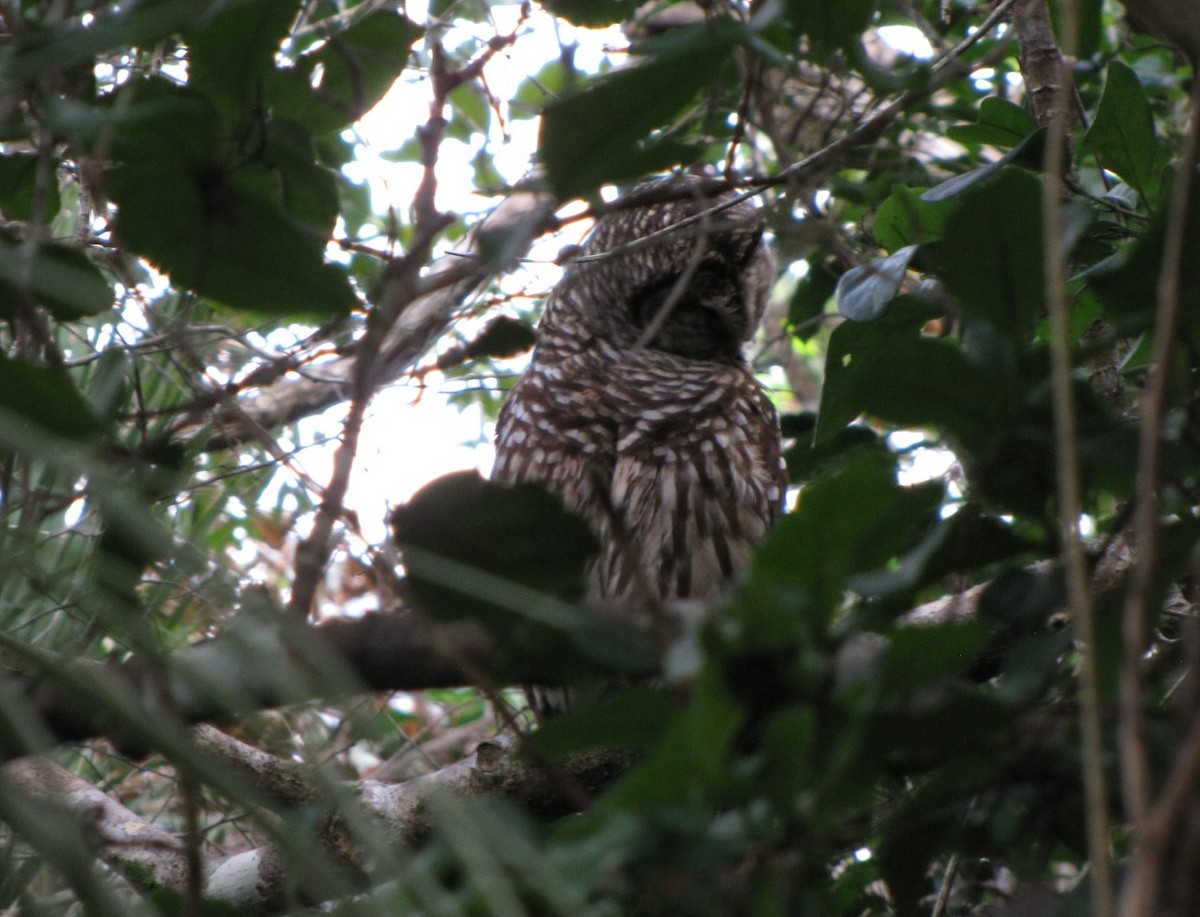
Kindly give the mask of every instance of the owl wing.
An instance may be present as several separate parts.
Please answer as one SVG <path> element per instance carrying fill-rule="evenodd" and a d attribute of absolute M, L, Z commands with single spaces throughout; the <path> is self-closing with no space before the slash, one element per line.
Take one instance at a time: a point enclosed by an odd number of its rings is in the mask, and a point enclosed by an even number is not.
<path fill-rule="evenodd" d="M 624 397 L 613 468 L 611 495 L 614 517 L 623 530 L 607 543 L 598 572 L 604 596 L 635 595 L 648 588 L 653 599 L 712 599 L 727 591 L 748 562 L 754 547 L 769 529 L 781 507 L 785 483 L 780 454 L 778 418 L 775 409 L 748 370 L 735 366 L 689 378 L 676 367 L 659 375 L 642 367 L 624 374 L 613 397 Z"/>
<path fill-rule="evenodd" d="M 603 382 L 596 379 L 596 368 L 583 356 L 552 364 L 533 363 L 504 403 L 497 424 L 494 480 L 512 483 L 530 481 L 541 484 L 587 521 L 602 540 L 606 530 L 608 496 L 615 454 L 616 428 L 603 403 Z"/>

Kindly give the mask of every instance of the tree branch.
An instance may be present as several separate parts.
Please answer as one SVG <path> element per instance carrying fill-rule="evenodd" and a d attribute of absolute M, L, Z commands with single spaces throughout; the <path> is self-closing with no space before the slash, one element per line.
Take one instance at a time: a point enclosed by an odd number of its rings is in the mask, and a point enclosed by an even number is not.
<path fill-rule="evenodd" d="M 203 862 L 203 898 L 257 913 L 276 913 L 295 903 L 296 896 L 309 904 L 368 887 L 368 878 L 361 868 L 362 853 L 354 839 L 368 832 L 382 837 L 399 863 L 408 851 L 424 842 L 436 827 L 435 796 L 448 793 L 463 799 L 496 796 L 509 797 L 537 819 L 552 820 L 577 811 L 574 794 L 561 791 L 558 778 L 564 778 L 588 800 L 596 796 L 632 766 L 637 756 L 627 751 L 605 750 L 577 755 L 561 763 L 555 776 L 521 758 L 519 738 L 502 737 L 480 744 L 472 756 L 432 774 L 399 784 L 366 779 L 354 785 L 355 812 L 348 815 L 343 799 L 335 815 L 316 831 L 330 873 L 301 875 L 285 871 L 289 861 L 276 846 L 265 846 L 220 859 L 209 858 Z M 85 836 L 92 837 L 97 856 L 117 868 L 141 889 L 185 893 L 187 876 L 185 843 L 176 836 L 145 821 L 101 791 L 48 760 L 29 758 L 8 763 L 2 772 L 10 785 L 40 805 L 52 803 L 65 810 Z M 201 736 L 201 748 L 210 751 L 219 746 L 227 763 L 248 748 L 210 729 Z M 369 881 L 379 882 L 387 878 L 383 870 L 374 870 Z"/>
<path fill-rule="evenodd" d="M 450 326 L 459 307 L 496 272 L 525 255 L 534 238 L 553 228 L 555 200 L 548 194 L 524 190 L 512 192 L 468 234 L 465 240 L 431 263 L 414 286 L 411 299 L 404 304 L 381 344 L 381 356 L 373 371 L 377 387 L 396 381 L 408 372 Z M 174 430 L 176 436 L 193 441 L 201 451 L 219 451 L 257 438 L 263 430 L 270 431 L 350 399 L 357 345 L 344 355 L 309 368 L 304 377 L 284 376 L 210 413 L 189 420 Z"/>

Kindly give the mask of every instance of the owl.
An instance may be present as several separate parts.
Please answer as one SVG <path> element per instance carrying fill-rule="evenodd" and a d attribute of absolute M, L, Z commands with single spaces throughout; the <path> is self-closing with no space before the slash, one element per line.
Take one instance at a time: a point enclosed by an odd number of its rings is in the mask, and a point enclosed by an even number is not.
<path fill-rule="evenodd" d="M 541 483 L 590 524 L 601 546 L 587 580 L 589 604 L 630 613 L 661 610 L 681 601 L 711 602 L 727 592 L 780 510 L 786 484 L 777 413 L 741 351 L 758 327 L 774 278 L 774 259 L 763 239 L 764 221 L 757 205 L 733 201 L 732 195 L 706 197 L 703 178 L 678 175 L 642 184 L 600 219 L 545 304 L 530 365 L 502 407 L 497 424 L 495 481 Z M 528 692 L 538 716 L 561 711 L 566 694 L 545 689 Z"/>

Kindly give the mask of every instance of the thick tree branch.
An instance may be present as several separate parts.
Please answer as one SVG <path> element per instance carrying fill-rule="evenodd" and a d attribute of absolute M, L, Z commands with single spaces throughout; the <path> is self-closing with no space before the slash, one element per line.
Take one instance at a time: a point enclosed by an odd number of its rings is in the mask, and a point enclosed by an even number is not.
<path fill-rule="evenodd" d="M 255 913 L 276 913 L 295 901 L 295 896 L 312 903 L 368 886 L 361 851 L 354 839 L 367 832 L 386 841 L 397 863 L 430 836 L 437 823 L 436 797 L 446 793 L 462 799 L 504 795 L 538 818 L 551 820 L 576 811 L 575 794 L 560 790 L 561 777 L 586 798 L 594 798 L 629 768 L 636 758 L 631 752 L 607 750 L 581 754 L 562 762 L 555 777 L 520 756 L 518 738 L 502 737 L 481 744 L 470 757 L 430 775 L 400 784 L 369 780 L 354 785 L 354 806 L 340 799 L 337 813 L 317 830 L 315 840 L 321 844 L 327 872 L 305 876 L 286 871 L 289 861 L 276 846 L 265 846 L 220 859 L 210 858 L 203 862 L 203 898 Z M 3 774 L 11 786 L 39 804 L 53 803 L 71 816 L 82 833 L 92 839 L 96 856 L 112 864 L 143 890 L 166 889 L 183 895 L 186 889 L 186 853 L 182 839 L 147 822 L 87 782 L 45 759 L 27 758 L 6 764 Z M 202 749 L 223 748 L 226 762 L 239 756 L 246 747 L 210 729 L 200 736 Z M 378 882 L 388 878 L 384 870 L 373 870 L 369 881 Z M 247 766 L 257 771 L 260 762 Z"/>
<path fill-rule="evenodd" d="M 359 619 L 338 619 L 313 627 L 273 616 L 266 620 L 247 614 L 224 634 L 171 655 L 166 678 L 155 675 L 160 667 L 136 659 L 120 664 L 75 661 L 26 651 L 18 643 L 7 641 L 4 657 L 11 674 L 22 680 L 26 689 L 14 699 L 31 705 L 29 720 L 38 728 L 0 730 L 0 756 L 8 759 L 36 751 L 49 745 L 107 734 L 139 751 L 147 739 L 130 733 L 128 722 L 181 721 L 187 723 L 219 720 L 259 709 L 320 698 L 353 696 L 368 691 L 416 690 L 474 684 L 556 683 L 556 679 L 545 659 L 518 647 L 501 646 L 483 627 L 472 622 L 438 623 L 412 612 L 374 613 Z M 108 696 L 136 705 L 123 724 L 102 700 Z M 621 626 L 622 640 L 632 637 Z M 15 720 L 16 706 L 6 716 Z"/>

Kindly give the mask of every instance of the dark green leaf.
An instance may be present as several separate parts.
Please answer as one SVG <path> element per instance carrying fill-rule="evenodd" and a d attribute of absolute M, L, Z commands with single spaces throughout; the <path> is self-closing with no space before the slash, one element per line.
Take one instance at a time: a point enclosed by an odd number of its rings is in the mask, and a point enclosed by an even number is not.
<path fill-rule="evenodd" d="M 1001 675 L 996 681 L 997 695 L 1002 699 L 1013 704 L 1026 704 L 1033 700 L 1052 683 L 1062 658 L 1071 649 L 1074 635 L 1070 628 L 1063 627 L 1056 630 L 1042 629 L 1019 636 L 1006 647 L 1001 664 Z M 1119 635 L 1119 625 L 1112 629 Z M 1102 637 L 1099 643 L 1103 644 L 1107 641 Z"/>
<path fill-rule="evenodd" d="M 952 201 L 935 202 L 927 201 L 916 191 L 905 186 L 896 185 L 889 197 L 879 207 L 872 227 L 875 237 L 886 250 L 895 251 L 907 245 L 917 245 L 940 240 L 943 236 L 946 219 L 956 206 Z"/>
<path fill-rule="evenodd" d="M 421 489 L 409 502 L 395 511 L 391 520 L 397 542 L 460 561 L 487 572 L 502 575 L 511 581 L 571 598 L 583 594 L 583 568 L 596 549 L 595 537 L 579 517 L 565 509 L 559 499 L 537 484 L 502 485 L 484 480 L 471 471 L 447 474 Z"/>
<path fill-rule="evenodd" d="M 37 178 L 39 157 L 35 154 L 13 154 L 0 156 L 0 214 L 11 220 L 32 221 L 36 218 L 33 212 L 37 191 Z M 48 223 L 58 211 L 60 204 L 58 187 L 54 172 L 54 164 L 50 163 L 47 172 L 42 210 L 38 217 L 43 222 Z"/>
<path fill-rule="evenodd" d="M 642 0 L 547 0 L 546 7 L 555 15 L 566 19 L 578 25 L 590 27 L 600 27 L 629 21 Z"/>
<path fill-rule="evenodd" d="M 115 420 L 117 413 L 123 405 L 128 395 L 129 390 L 127 382 L 130 360 L 126 351 L 118 347 L 110 347 L 101 352 L 86 382 L 86 395 L 94 415 L 109 423 Z"/>
<path fill-rule="evenodd" d="M 817 57 L 822 59 L 837 50 L 849 48 L 860 39 L 875 12 L 876 0 L 788 0 L 786 9 L 788 20 L 795 34 L 807 36 Z"/>
<path fill-rule="evenodd" d="M 1157 172 L 1159 153 L 1153 118 L 1145 93 L 1133 70 L 1121 61 L 1113 60 L 1108 65 L 1105 86 L 1097 113 L 1083 141 L 1097 157 L 1102 167 L 1115 173 L 1140 193 L 1145 200 L 1152 201 L 1157 197 L 1159 182 Z"/>
<path fill-rule="evenodd" d="M 642 749 L 655 746 L 672 718 L 678 715 L 680 706 L 662 691 L 642 686 L 632 686 L 589 705 L 543 723 L 530 739 L 540 753 L 555 759 L 598 747 Z"/>
<path fill-rule="evenodd" d="M 709 670 L 702 679 L 693 702 L 678 715 L 668 718 L 652 753 L 609 791 L 593 810 L 599 815 L 630 807 L 649 809 L 687 803 L 697 804 L 699 794 L 718 792 L 730 781 L 728 747 L 741 719 L 741 713 L 720 685 L 718 673 Z"/>
<path fill-rule="evenodd" d="M 964 672 L 971 666 L 990 639 L 990 628 L 981 620 L 964 620 L 931 625 L 897 627 L 890 633 L 882 659 L 882 689 L 885 695 L 907 693 L 944 678 Z"/>
<path fill-rule="evenodd" d="M 357 120 L 378 103 L 401 73 L 408 60 L 412 43 L 422 34 L 422 29 L 401 14 L 388 10 L 379 10 L 370 14 L 346 30 L 333 36 L 317 52 L 303 57 L 293 69 L 271 73 L 267 94 L 274 114 L 299 122 L 315 135 L 341 129 Z M 319 83 L 315 88 L 311 85 L 319 72 Z"/>
<path fill-rule="evenodd" d="M 1162 261 L 1166 216 L 1161 213 L 1156 215 L 1141 237 L 1114 256 L 1097 264 L 1087 273 L 1093 289 L 1102 301 L 1106 316 L 1121 333 L 1136 333 L 1147 329 L 1153 320 L 1159 271 Z M 1184 258 L 1181 275 L 1181 316 L 1200 316 L 1200 258 Z M 1184 252 L 1194 252 L 1200 244 L 1200 196 L 1193 189 L 1188 215 Z"/>
<path fill-rule="evenodd" d="M 115 296 L 111 284 L 83 252 L 55 243 L 44 243 L 33 249 L 31 265 L 24 265 L 25 249 L 23 245 L 0 232 L 0 315 L 10 314 L 14 297 L 20 296 L 21 282 L 28 278 L 27 295 L 61 321 L 70 321 L 104 312 L 113 306 Z"/>
<path fill-rule="evenodd" d="M 402 549 L 410 589 L 422 610 L 441 617 L 474 619 L 493 631 L 502 651 L 531 659 L 542 679 L 555 683 L 579 683 L 597 677 L 596 661 L 607 671 L 652 670 L 658 661 L 622 621 L 606 619 L 562 601 L 583 595 L 585 565 L 597 549 L 595 539 L 585 524 L 537 484 L 499 485 L 468 472 L 446 475 L 423 488 L 391 517 L 395 535 Z"/>
<path fill-rule="evenodd" d="M 937 852 L 948 847 L 952 836 L 960 830 L 970 799 L 995 779 L 998 759 L 977 753 L 963 751 L 959 759 L 940 769 L 924 784 L 906 794 L 898 810 L 890 814 L 877 854 L 897 915 L 916 915 L 921 913 L 917 905 L 921 897 L 934 891 L 928 872 L 928 865 Z"/>
<path fill-rule="evenodd" d="M 806 596 L 805 613 L 815 621 L 830 615 L 852 575 L 875 569 L 894 559 L 911 544 L 919 530 L 929 523 L 931 514 L 940 501 L 941 486 L 908 489 L 897 485 L 891 471 L 869 454 L 855 454 L 829 476 L 805 485 L 796 511 L 784 517 L 756 555 L 749 580 L 754 588 L 791 589 Z"/>
<path fill-rule="evenodd" d="M 933 258 L 946 285 L 970 315 L 979 316 L 1021 348 L 1032 340 L 1034 325 L 1045 306 L 1040 180 L 1025 171 L 1010 168 L 964 195 L 958 209 L 948 218 L 944 239 L 932 248 Z"/>
<path fill-rule="evenodd" d="M 596 79 L 578 93 L 552 103 L 544 110 L 539 143 L 540 155 L 555 195 L 566 198 L 589 192 L 604 181 L 636 176 L 664 166 L 664 153 L 678 154 L 687 148 L 676 143 L 666 148 L 660 143 L 643 148 L 642 143 L 653 129 L 660 128 L 718 74 L 743 36 L 743 28 L 724 18 L 712 24 L 686 28 L 646 49 L 652 52 L 646 61 Z"/>
<path fill-rule="evenodd" d="M 275 56 L 301 5 L 300 0 L 248 0 L 244 2 L 227 5 L 184 35 L 190 49 L 188 73 L 188 85 L 207 97 L 231 125 L 259 104 L 267 76 L 275 69 Z"/>
<path fill-rule="evenodd" d="M 897 334 L 895 327 L 845 322 L 832 333 L 828 347 L 825 378 L 815 442 L 825 443 L 863 412 L 905 427 L 935 427 L 953 436 L 969 450 L 982 448 L 1003 425 L 1003 420 L 1019 407 L 1018 393 L 1011 391 L 1004 381 L 972 364 L 957 344 L 952 341 Z"/>
<path fill-rule="evenodd" d="M 814 709 L 806 704 L 788 707 L 772 715 L 764 727 L 761 742 L 766 765 L 760 785 L 761 790 L 779 805 L 786 807 L 813 782 L 813 769 L 819 758 L 814 747 L 817 736 L 818 718 Z"/>
<path fill-rule="evenodd" d="M 929 556 L 924 573 L 925 581 L 935 581 L 952 574 L 969 573 L 1015 556 L 1038 550 L 1039 546 L 1032 542 L 1007 521 L 984 513 L 975 503 L 965 503 L 952 516 L 941 523 L 947 530 L 934 552 Z"/>
<path fill-rule="evenodd" d="M 494 358 L 509 358 L 530 350 L 536 342 L 537 338 L 535 331 L 524 322 L 503 315 L 492 320 L 467 348 L 467 355 L 473 359 Z"/>
<path fill-rule="evenodd" d="M 148 258 L 176 283 L 227 305 L 274 314 L 326 315 L 349 311 L 358 301 L 343 269 L 324 262 L 324 246 L 337 211 L 336 185 L 330 172 L 314 164 L 307 135 L 293 124 L 271 124 L 264 139 L 265 162 L 255 161 L 233 171 L 220 154 L 220 127 L 215 110 L 202 96 L 160 80 L 149 80 L 131 88 L 129 105 L 87 108 L 61 106 L 56 119 L 85 142 L 109 135 L 115 163 L 107 175 L 107 190 L 119 207 L 114 229 L 122 243 Z"/>
<path fill-rule="evenodd" d="M 1087 60 L 1097 53 L 1104 38 L 1103 0 L 1088 0 L 1077 5 L 1079 26 L 1078 31 L 1078 46 L 1074 56 L 1081 60 Z M 1058 5 L 1051 5 L 1052 12 L 1057 15 L 1061 9 Z"/>
<path fill-rule="evenodd" d="M 197 174 L 182 168 L 178 162 L 127 163 L 111 175 L 110 192 L 120 206 L 115 227 L 118 239 L 154 262 L 178 284 L 229 306 L 267 313 L 294 315 L 326 315 L 347 312 L 358 303 L 344 270 L 322 260 L 320 240 L 285 214 L 277 204 L 261 197 L 251 180 L 238 180 L 219 171 Z"/>
<path fill-rule="evenodd" d="M 844 428 L 827 442 L 816 444 L 813 437 L 817 416 L 814 412 L 798 415 L 785 415 L 782 419 L 784 438 L 796 440 L 785 454 L 790 479 L 795 482 L 810 480 L 827 473 L 860 451 L 873 452 L 883 464 L 895 468 L 895 458 L 883 438 L 866 426 L 854 425 Z"/>
<path fill-rule="evenodd" d="M 125 86 L 119 105 L 107 98 L 93 105 L 84 105 L 72 100 L 51 101 L 46 116 L 50 124 L 68 134 L 87 147 L 105 143 L 104 154 L 117 160 L 159 161 L 185 163 L 189 168 L 204 169 L 213 164 L 221 139 L 221 125 L 215 109 L 203 96 L 161 78 L 149 78 Z"/>
<path fill-rule="evenodd" d="M 1023 107 L 997 97 L 988 97 L 980 103 L 977 121 L 973 124 L 951 126 L 946 133 L 953 139 L 963 143 L 980 143 L 1005 148 L 1016 146 L 1036 131 L 1038 126 L 1032 115 Z"/>
<path fill-rule="evenodd" d="M 295 122 L 274 120 L 268 124 L 262 167 L 264 197 L 278 196 L 284 210 L 309 234 L 314 252 L 321 253 L 333 230 L 339 211 L 337 173 L 315 162 L 313 141 L 307 130 Z M 245 167 L 239 171 L 239 178 L 244 178 L 249 169 Z"/>
<path fill-rule="evenodd" d="M 0 411 L 14 415 L 25 425 L 67 439 L 80 441 L 94 438 L 102 432 L 102 426 L 82 395 L 67 377 L 25 360 L 0 356 Z M 19 437 L 14 435 L 11 445 L 19 446 Z M 11 429 L 6 417 L 4 427 Z"/>

